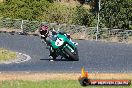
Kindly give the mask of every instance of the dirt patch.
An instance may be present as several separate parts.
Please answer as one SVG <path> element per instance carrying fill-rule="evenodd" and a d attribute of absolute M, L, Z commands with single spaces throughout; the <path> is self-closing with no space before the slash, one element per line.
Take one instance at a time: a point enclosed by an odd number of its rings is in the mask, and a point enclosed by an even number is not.
<path fill-rule="evenodd" d="M 126 40 L 128 44 L 132 44 L 132 37 L 128 37 Z"/>
<path fill-rule="evenodd" d="M 23 30 L 19 29 L 6 28 L 0 28 L 0 32 L 1 31 L 5 32 L 3 31 L 10 32 L 14 32 L 12 31 L 17 32 L 23 32 Z"/>
<path fill-rule="evenodd" d="M 87 36 L 85 32 L 78 32 L 80 33 L 75 33 L 71 35 L 71 38 L 76 39 L 86 39 Z"/>
<path fill-rule="evenodd" d="M 17 73 L 11 72 L 7 72 L 9 73 L 0 73 L 0 81 L 9 80 L 28 80 L 32 81 L 47 80 L 78 80 L 78 79 L 81 74 L 79 73 L 48 73 L 42 72 L 44 73 L 40 73 L 36 72 L 38 73 L 31 72 L 33 73 L 27 72 L 15 72 Z M 132 79 L 132 73 L 90 73 L 89 76 L 90 79 Z"/>

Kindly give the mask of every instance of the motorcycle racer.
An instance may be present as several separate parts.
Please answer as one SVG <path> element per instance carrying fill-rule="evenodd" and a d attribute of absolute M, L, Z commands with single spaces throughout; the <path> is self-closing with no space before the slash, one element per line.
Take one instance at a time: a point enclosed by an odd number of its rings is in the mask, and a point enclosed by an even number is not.
<path fill-rule="evenodd" d="M 56 51 L 51 47 L 50 40 L 54 40 L 53 39 L 57 34 L 58 32 L 54 31 L 56 30 L 49 29 L 48 25 L 41 25 L 39 29 L 39 32 L 41 36 L 41 40 L 44 44 L 45 41 L 46 46 L 47 44 L 46 48 L 49 49 L 50 52 L 49 57 L 50 61 L 54 61 L 56 59 L 57 55 L 56 56 Z M 78 45 L 78 43 L 73 42 L 71 39 L 70 35 L 71 34 L 66 34 L 65 32 L 61 31 L 59 31 L 59 33 L 63 34 L 68 38 L 71 40 L 69 41 L 71 41 L 76 45 Z"/>

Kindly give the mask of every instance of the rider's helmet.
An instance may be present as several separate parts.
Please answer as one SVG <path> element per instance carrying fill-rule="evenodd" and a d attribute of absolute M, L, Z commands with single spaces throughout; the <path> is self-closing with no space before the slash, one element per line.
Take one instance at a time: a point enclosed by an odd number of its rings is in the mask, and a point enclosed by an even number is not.
<path fill-rule="evenodd" d="M 41 25 L 41 26 L 39 30 L 41 35 L 47 36 L 49 33 L 49 27 L 46 25 Z"/>

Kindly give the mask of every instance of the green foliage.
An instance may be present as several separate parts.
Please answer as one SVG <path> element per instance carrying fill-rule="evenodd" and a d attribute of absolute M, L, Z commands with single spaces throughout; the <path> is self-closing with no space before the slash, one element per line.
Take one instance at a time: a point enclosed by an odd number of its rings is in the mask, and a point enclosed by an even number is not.
<path fill-rule="evenodd" d="M 3 17 L 17 19 L 32 20 L 32 21 L 35 20 L 49 22 L 65 23 L 69 24 L 73 24 L 89 26 L 93 26 L 95 27 L 97 23 L 97 13 L 90 12 L 90 11 L 83 7 L 83 5 L 74 7 L 70 6 L 68 6 L 56 3 L 54 0 L 5 0 L 5 2 L 4 3 L 0 3 L 0 17 Z M 132 0 L 101 0 L 100 20 L 100 27 L 117 28 L 129 29 L 130 28 L 129 23 L 129 21 L 132 21 L 132 10 L 131 6 Z M 91 9 L 94 9 L 95 4 L 93 3 L 99 0 L 88 0 L 88 2 L 91 7 Z M 82 1 L 80 0 L 79 0 L 77 1 Z M 83 1 L 82 3 L 84 3 Z"/>
<path fill-rule="evenodd" d="M 38 17 L 42 15 L 43 11 L 45 11 L 48 7 L 50 4 L 47 0 L 6 0 L 6 2 L 2 3 L 0 6 L 0 14 L 1 12 L 4 17 L 17 18 L 21 18 L 25 20 L 39 20 Z"/>
<path fill-rule="evenodd" d="M 96 16 L 96 15 L 89 12 L 90 11 L 86 9 L 81 5 L 76 7 L 76 11 L 74 20 L 75 24 L 89 26 L 95 26 L 94 23 L 93 23 Z"/>
<path fill-rule="evenodd" d="M 46 22 L 51 22 L 64 23 L 71 24 L 72 22 L 73 16 L 75 12 L 75 8 L 68 6 L 70 7 L 67 6 L 55 3 L 53 3 L 53 4 L 49 6 L 48 10 L 45 14 L 44 12 L 45 15 L 43 15 L 43 20 L 48 21 Z"/>
<path fill-rule="evenodd" d="M 132 10 L 131 6 L 132 0 L 101 0 L 101 12 L 100 10 L 101 17 L 101 21 L 104 22 L 107 27 L 112 28 L 119 28 L 128 29 L 129 25 L 129 21 L 132 20 Z"/>
<path fill-rule="evenodd" d="M 25 20 L 35 20 L 51 22 L 63 23 L 67 23 L 71 24 L 73 22 L 72 18 L 73 20 L 73 15 L 75 12 L 75 8 L 69 6 L 69 7 L 67 6 L 55 3 L 49 3 L 53 1 L 48 0 L 15 0 L 11 1 L 13 0 L 9 0 L 4 3 L 0 4 L 0 12 L 3 17 L 16 18 L 14 19 L 19 18 L 21 18 Z"/>

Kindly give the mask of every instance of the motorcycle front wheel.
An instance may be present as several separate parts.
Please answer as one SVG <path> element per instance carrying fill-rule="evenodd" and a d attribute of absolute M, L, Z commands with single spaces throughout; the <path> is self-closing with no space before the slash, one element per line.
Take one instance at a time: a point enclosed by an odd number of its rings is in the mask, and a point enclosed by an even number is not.
<path fill-rule="evenodd" d="M 68 56 L 68 59 L 76 61 L 79 61 L 79 58 L 77 49 L 74 51 L 77 53 L 73 54 L 69 49 L 65 48 L 64 50 L 67 55 L 68 53 L 69 58 Z"/>

